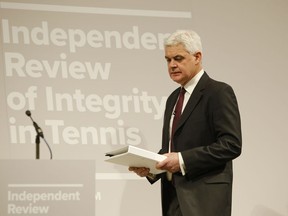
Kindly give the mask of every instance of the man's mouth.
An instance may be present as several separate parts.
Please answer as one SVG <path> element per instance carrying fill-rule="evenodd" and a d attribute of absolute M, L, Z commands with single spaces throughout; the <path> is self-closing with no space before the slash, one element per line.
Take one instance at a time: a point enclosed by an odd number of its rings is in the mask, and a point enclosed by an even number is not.
<path fill-rule="evenodd" d="M 181 72 L 179 71 L 174 71 L 169 74 L 174 75 L 181 74 Z"/>

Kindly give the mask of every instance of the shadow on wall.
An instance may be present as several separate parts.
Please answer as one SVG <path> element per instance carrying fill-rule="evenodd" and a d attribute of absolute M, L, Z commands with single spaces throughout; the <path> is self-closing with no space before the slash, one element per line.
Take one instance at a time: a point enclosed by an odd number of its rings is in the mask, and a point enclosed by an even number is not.
<path fill-rule="evenodd" d="M 275 210 L 270 209 L 265 206 L 263 206 L 257 205 L 259 206 L 255 206 L 252 212 L 251 216 L 285 216 L 281 214 L 274 211 Z"/>

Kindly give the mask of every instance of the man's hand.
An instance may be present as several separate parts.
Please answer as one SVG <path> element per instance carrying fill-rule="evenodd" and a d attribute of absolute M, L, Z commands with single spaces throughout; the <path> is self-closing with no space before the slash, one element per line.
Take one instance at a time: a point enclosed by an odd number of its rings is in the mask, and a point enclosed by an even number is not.
<path fill-rule="evenodd" d="M 173 153 L 169 153 L 163 154 L 168 157 L 164 160 L 156 164 L 156 168 L 159 169 L 168 171 L 172 173 L 175 173 L 180 171 L 179 158 L 178 153 L 172 152 Z M 150 175 L 150 170 L 149 168 L 141 167 L 129 167 L 129 171 L 131 171 L 135 172 L 138 176 L 142 177 L 146 177 Z"/>
<path fill-rule="evenodd" d="M 147 177 L 149 174 L 150 170 L 149 168 L 141 167 L 129 167 L 129 171 L 131 171 L 135 172 L 138 176 L 143 177 Z"/>
<path fill-rule="evenodd" d="M 180 169 L 179 158 L 178 153 L 173 152 L 171 153 L 163 154 L 168 157 L 164 160 L 156 164 L 156 168 L 159 169 L 166 170 L 172 173 L 175 173 L 180 171 Z"/>

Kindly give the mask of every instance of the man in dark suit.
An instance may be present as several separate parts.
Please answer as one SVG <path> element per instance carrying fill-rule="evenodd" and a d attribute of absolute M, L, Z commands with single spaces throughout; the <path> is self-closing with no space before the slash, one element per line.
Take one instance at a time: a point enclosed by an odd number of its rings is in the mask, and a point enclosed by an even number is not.
<path fill-rule="evenodd" d="M 157 164 L 156 168 L 166 170 L 167 172 L 154 176 L 149 173 L 149 168 L 131 167 L 128 170 L 136 172 L 139 176 L 146 177 L 152 184 L 161 178 L 162 208 L 163 216 L 231 216 L 233 170 L 232 172 L 232 160 L 240 155 L 242 146 L 240 116 L 236 97 L 232 89 L 228 84 L 211 79 L 202 67 L 202 47 L 200 37 L 194 31 L 176 31 L 165 42 L 165 57 L 167 61 L 169 75 L 173 81 L 181 85 L 168 97 L 165 110 L 162 139 L 162 147 L 159 153 L 168 156 L 165 160 Z M 181 103 L 180 119 L 175 124 L 177 112 L 178 102 Z M 184 96 L 179 96 L 182 91 Z"/>

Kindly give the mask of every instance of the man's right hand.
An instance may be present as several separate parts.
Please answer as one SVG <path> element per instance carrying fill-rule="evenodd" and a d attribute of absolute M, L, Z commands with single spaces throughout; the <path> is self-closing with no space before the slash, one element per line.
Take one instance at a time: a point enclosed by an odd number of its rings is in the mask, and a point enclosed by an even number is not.
<path fill-rule="evenodd" d="M 145 167 L 129 167 L 129 171 L 131 171 L 135 172 L 138 176 L 143 177 L 147 177 L 149 175 L 150 169 Z"/>

